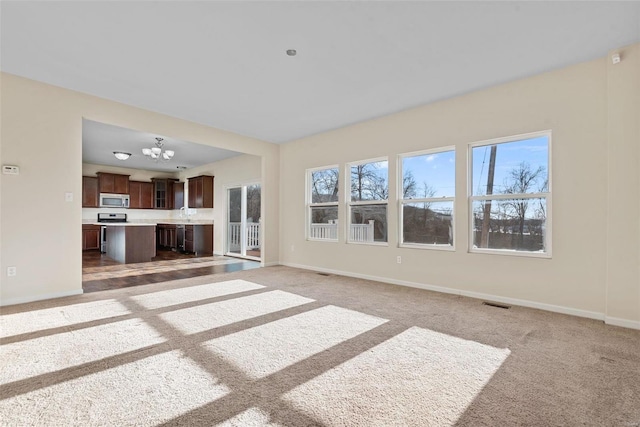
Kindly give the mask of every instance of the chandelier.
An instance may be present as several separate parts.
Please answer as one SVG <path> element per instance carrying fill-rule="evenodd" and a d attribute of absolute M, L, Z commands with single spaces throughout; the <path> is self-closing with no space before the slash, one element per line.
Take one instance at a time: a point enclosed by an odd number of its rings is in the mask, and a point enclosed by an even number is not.
<path fill-rule="evenodd" d="M 157 162 L 158 160 L 165 161 L 169 161 L 174 156 L 175 152 L 172 150 L 162 150 L 163 146 L 163 138 L 159 137 L 156 137 L 155 147 L 149 148 L 143 148 L 142 152 L 144 155 Z"/>

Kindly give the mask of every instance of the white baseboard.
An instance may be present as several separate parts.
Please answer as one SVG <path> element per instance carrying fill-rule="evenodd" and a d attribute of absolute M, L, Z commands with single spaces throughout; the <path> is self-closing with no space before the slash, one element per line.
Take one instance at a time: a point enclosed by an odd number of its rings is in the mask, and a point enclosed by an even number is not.
<path fill-rule="evenodd" d="M 604 313 L 595 312 L 567 307 L 525 300 L 463 290 L 395 279 L 361 274 L 298 264 L 292 263 L 280 263 L 283 265 L 291 267 L 357 278 L 399 285 L 439 292 L 444 293 L 464 296 L 477 299 L 486 300 L 542 310 L 581 317 L 604 321 L 605 317 Z M 617 319 L 623 322 L 634 322 Z"/>
<path fill-rule="evenodd" d="M 80 289 L 75 290 L 45 294 L 41 294 L 33 296 L 12 298 L 8 299 L 4 299 L 0 300 L 0 306 L 5 306 L 14 305 L 32 302 L 36 301 L 45 300 L 64 297 L 82 294 L 84 290 Z"/>
<path fill-rule="evenodd" d="M 605 319 L 605 323 L 609 325 L 618 326 L 633 329 L 640 330 L 640 321 L 636 321 L 606 316 Z"/>
<path fill-rule="evenodd" d="M 262 265 L 262 267 L 270 267 L 280 265 L 282 265 L 278 262 L 264 262 Z"/>

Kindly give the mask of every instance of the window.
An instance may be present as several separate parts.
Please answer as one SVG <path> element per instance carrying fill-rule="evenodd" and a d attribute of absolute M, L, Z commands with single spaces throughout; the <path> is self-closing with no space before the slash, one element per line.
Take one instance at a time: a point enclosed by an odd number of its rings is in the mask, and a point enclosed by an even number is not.
<path fill-rule="evenodd" d="M 337 166 L 327 168 L 307 170 L 308 196 L 308 239 L 313 240 L 319 240 L 338 241 L 337 227 L 338 213 L 338 185 L 339 171 Z"/>
<path fill-rule="evenodd" d="M 383 159 L 350 164 L 350 182 L 351 198 L 348 204 L 349 212 L 349 222 L 348 243 L 382 243 L 387 242 L 387 215 L 388 193 L 388 160 Z"/>
<path fill-rule="evenodd" d="M 482 142 L 471 146 L 470 200 L 471 218 L 470 231 L 471 251 L 528 255 L 550 257 L 551 251 L 551 211 L 550 206 L 551 196 L 550 155 L 551 132 L 540 132 L 525 135 Z"/>
<path fill-rule="evenodd" d="M 400 245 L 407 247 L 418 247 L 448 249 L 453 249 L 454 240 L 453 225 L 455 190 L 455 152 L 453 148 L 447 148 L 433 151 L 400 155 L 399 181 L 403 184 L 399 195 L 400 203 Z"/>

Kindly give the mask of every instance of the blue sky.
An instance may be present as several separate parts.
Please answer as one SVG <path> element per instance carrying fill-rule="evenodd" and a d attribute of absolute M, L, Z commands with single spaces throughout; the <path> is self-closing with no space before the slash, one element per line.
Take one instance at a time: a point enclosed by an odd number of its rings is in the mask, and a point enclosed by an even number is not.
<path fill-rule="evenodd" d="M 504 186 L 505 179 L 513 169 L 518 168 L 521 162 L 528 162 L 533 172 L 541 165 L 545 171 L 542 178 L 542 182 L 547 176 L 548 172 L 548 138 L 545 136 L 540 137 L 502 144 L 497 144 L 493 194 L 501 193 Z M 487 181 L 490 156 L 490 146 L 473 147 L 473 194 L 485 194 Z M 538 188 L 534 188 L 531 192 L 536 192 Z"/>
<path fill-rule="evenodd" d="M 403 174 L 410 170 L 417 184 L 416 198 L 424 197 L 424 182 L 436 191 L 433 197 L 440 197 L 455 196 L 455 151 L 444 152 L 403 158 Z"/>
<path fill-rule="evenodd" d="M 402 172 L 411 171 L 417 184 L 416 198 L 424 197 L 424 182 L 435 191 L 433 197 L 450 197 L 455 196 L 455 151 L 450 151 L 402 158 Z M 545 172 L 541 178 L 541 184 L 548 175 L 548 139 L 546 135 L 497 145 L 493 194 L 502 193 L 505 181 L 509 176 L 510 171 L 518 168 L 521 162 L 527 162 L 533 172 L 539 167 L 543 168 Z M 490 157 L 491 145 L 473 147 L 473 194 L 485 194 Z M 376 163 L 376 174 L 387 180 L 388 168 L 388 163 L 385 161 Z M 538 188 L 537 184 L 530 192 L 536 192 Z M 466 153 L 458 153 L 459 156 Z"/>
<path fill-rule="evenodd" d="M 403 158 L 403 171 L 410 170 L 418 186 L 417 197 L 423 197 L 423 183 L 425 182 L 436 191 L 433 197 L 440 197 L 455 196 L 455 155 L 452 151 Z M 494 193 L 500 193 L 504 185 L 504 181 L 508 176 L 510 171 L 518 167 L 521 162 L 525 161 L 529 163 L 532 170 L 536 170 L 538 166 L 542 166 L 547 172 L 548 160 L 548 138 L 544 136 L 508 143 L 498 144 L 497 148 L 494 181 Z M 473 184 L 474 194 L 485 194 L 490 156 L 490 146 L 473 147 Z"/>

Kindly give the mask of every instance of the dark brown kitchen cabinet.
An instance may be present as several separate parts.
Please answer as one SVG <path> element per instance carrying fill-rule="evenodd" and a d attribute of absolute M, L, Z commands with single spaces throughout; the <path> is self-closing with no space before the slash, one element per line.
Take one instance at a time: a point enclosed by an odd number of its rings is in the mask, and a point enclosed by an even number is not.
<path fill-rule="evenodd" d="M 214 178 L 213 176 L 202 175 L 188 179 L 188 208 L 213 208 L 214 204 L 213 200 L 214 194 L 213 188 Z"/>
<path fill-rule="evenodd" d="M 98 175 L 99 191 L 101 193 L 124 194 L 129 194 L 129 175 L 124 175 L 109 173 L 98 172 L 97 175 Z"/>
<path fill-rule="evenodd" d="M 154 184 L 151 182 L 129 181 L 130 208 L 139 209 L 154 209 Z"/>
<path fill-rule="evenodd" d="M 95 250 L 100 249 L 100 231 L 101 227 L 97 225 L 83 224 L 82 227 L 82 250 Z"/>
<path fill-rule="evenodd" d="M 95 208 L 99 206 L 98 178 L 96 177 L 83 176 L 82 187 L 82 207 Z"/>
<path fill-rule="evenodd" d="M 185 227 L 184 248 L 185 252 L 191 252 L 198 256 L 209 255 L 213 255 L 213 224 L 200 224 L 196 225 L 186 225 Z"/>
<path fill-rule="evenodd" d="M 181 184 L 175 182 L 178 181 L 174 179 L 158 178 L 154 178 L 152 179 L 154 186 L 154 209 L 168 209 L 170 210 L 175 208 L 175 186 Z"/>
<path fill-rule="evenodd" d="M 156 229 L 157 231 L 157 243 L 159 247 L 167 248 L 172 249 L 177 249 L 177 228 L 175 224 L 158 224 Z"/>
<path fill-rule="evenodd" d="M 174 204 L 173 209 L 179 209 L 185 206 L 184 199 L 184 183 L 180 182 L 175 182 L 173 186 L 174 194 Z"/>

